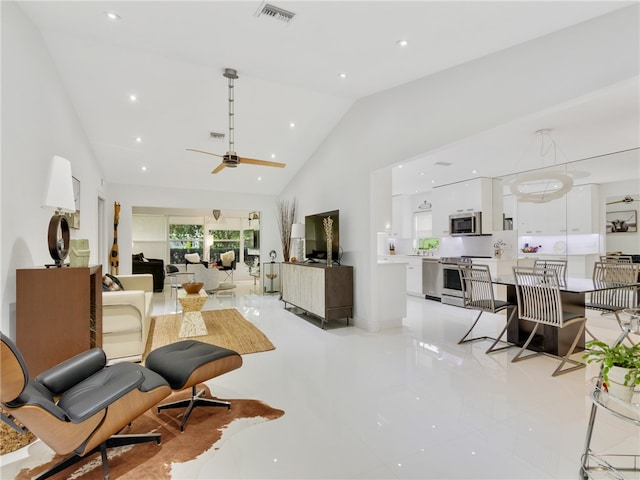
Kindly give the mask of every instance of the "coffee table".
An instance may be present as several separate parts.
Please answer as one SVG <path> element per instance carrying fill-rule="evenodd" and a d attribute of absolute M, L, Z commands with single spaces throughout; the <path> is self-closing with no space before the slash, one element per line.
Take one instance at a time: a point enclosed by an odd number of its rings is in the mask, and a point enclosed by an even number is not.
<path fill-rule="evenodd" d="M 201 311 L 208 298 L 207 293 L 203 290 L 195 294 L 188 294 L 183 290 L 178 291 L 178 300 L 181 304 L 183 309 L 183 313 L 181 326 L 178 338 L 190 337 L 207 335 L 208 333 L 206 326 L 202 317 Z"/>

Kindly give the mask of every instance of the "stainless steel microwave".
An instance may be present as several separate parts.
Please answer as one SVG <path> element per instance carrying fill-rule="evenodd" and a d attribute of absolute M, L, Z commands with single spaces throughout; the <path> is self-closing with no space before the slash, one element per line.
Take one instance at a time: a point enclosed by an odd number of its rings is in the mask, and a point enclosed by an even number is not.
<path fill-rule="evenodd" d="M 468 212 L 466 213 L 455 214 L 449 216 L 449 230 L 451 236 L 461 236 L 482 235 L 482 216 L 481 212 Z"/>

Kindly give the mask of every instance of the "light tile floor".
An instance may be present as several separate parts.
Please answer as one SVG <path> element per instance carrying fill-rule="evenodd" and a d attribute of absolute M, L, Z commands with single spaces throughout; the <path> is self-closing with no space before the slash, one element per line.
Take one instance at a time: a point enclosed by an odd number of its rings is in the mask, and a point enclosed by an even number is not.
<path fill-rule="evenodd" d="M 209 383 L 215 395 L 225 398 L 257 398 L 287 412 L 280 419 L 257 425 L 223 436 L 221 449 L 208 452 L 190 463 L 174 466 L 173 479 L 577 479 L 590 407 L 588 395 L 597 371 L 595 366 L 554 378 L 550 377 L 558 360 L 542 356 L 512 365 L 515 349 L 489 356 L 484 354 L 488 342 L 456 344 L 476 314 L 468 310 L 411 297 L 407 299 L 407 317 L 402 327 L 373 334 L 335 322 L 325 329 L 286 310 L 277 295 L 262 296 L 250 293 L 253 285 L 248 283 L 237 288 L 234 296 L 211 296 L 204 308 L 236 308 L 271 339 L 277 350 L 244 356 L 244 366 Z M 592 446 L 599 451 L 640 454 L 640 429 L 599 412 Z M 26 461 L 24 450 L 1 457 L 1 478 L 10 478 Z M 589 323 L 593 332 L 602 337 L 615 338 L 618 332 L 611 322 L 594 314 Z M 481 331 L 494 336 L 504 321 L 504 316 L 484 314 Z M 175 306 L 167 294 L 155 294 L 155 314 L 171 311 Z M 29 456 L 46 455 L 47 448 L 38 443 L 30 447 Z"/>

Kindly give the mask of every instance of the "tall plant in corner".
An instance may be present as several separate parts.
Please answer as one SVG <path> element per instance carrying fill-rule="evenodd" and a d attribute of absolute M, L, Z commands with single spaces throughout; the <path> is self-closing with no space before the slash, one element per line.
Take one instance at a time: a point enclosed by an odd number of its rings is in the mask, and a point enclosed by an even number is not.
<path fill-rule="evenodd" d="M 277 200 L 278 219 L 278 223 L 282 247 L 283 257 L 285 262 L 288 262 L 290 258 L 291 230 L 296 218 L 296 201 L 295 198 L 291 201 L 283 200 Z"/>

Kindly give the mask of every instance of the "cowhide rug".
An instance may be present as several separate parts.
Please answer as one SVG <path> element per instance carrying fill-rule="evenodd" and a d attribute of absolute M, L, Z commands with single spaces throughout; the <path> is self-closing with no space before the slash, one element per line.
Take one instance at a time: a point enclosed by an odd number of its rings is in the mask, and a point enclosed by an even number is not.
<path fill-rule="evenodd" d="M 232 404 L 231 409 L 206 407 L 195 407 L 186 424 L 184 433 L 179 432 L 183 409 L 168 409 L 157 413 L 155 407 L 133 422 L 131 427 L 124 430 L 122 434 L 157 432 L 162 433 L 161 446 L 153 442 L 110 449 L 108 453 L 111 478 L 132 480 L 151 479 L 170 479 L 172 464 L 187 462 L 194 459 L 211 448 L 220 449 L 216 445 L 222 438 L 226 428 L 234 421 L 241 420 L 240 425 L 244 427 L 276 419 L 283 415 L 284 411 L 273 408 L 259 400 L 235 399 L 224 399 Z M 103 474 L 100 454 L 97 453 L 51 478 L 55 479 L 100 480 Z M 22 480 L 30 479 L 59 462 L 64 457 L 55 455 L 51 461 L 37 467 L 21 470 L 15 479 Z M 189 397 L 189 390 L 170 395 L 163 403 Z M 206 398 L 211 398 L 209 390 L 206 386 Z"/>

